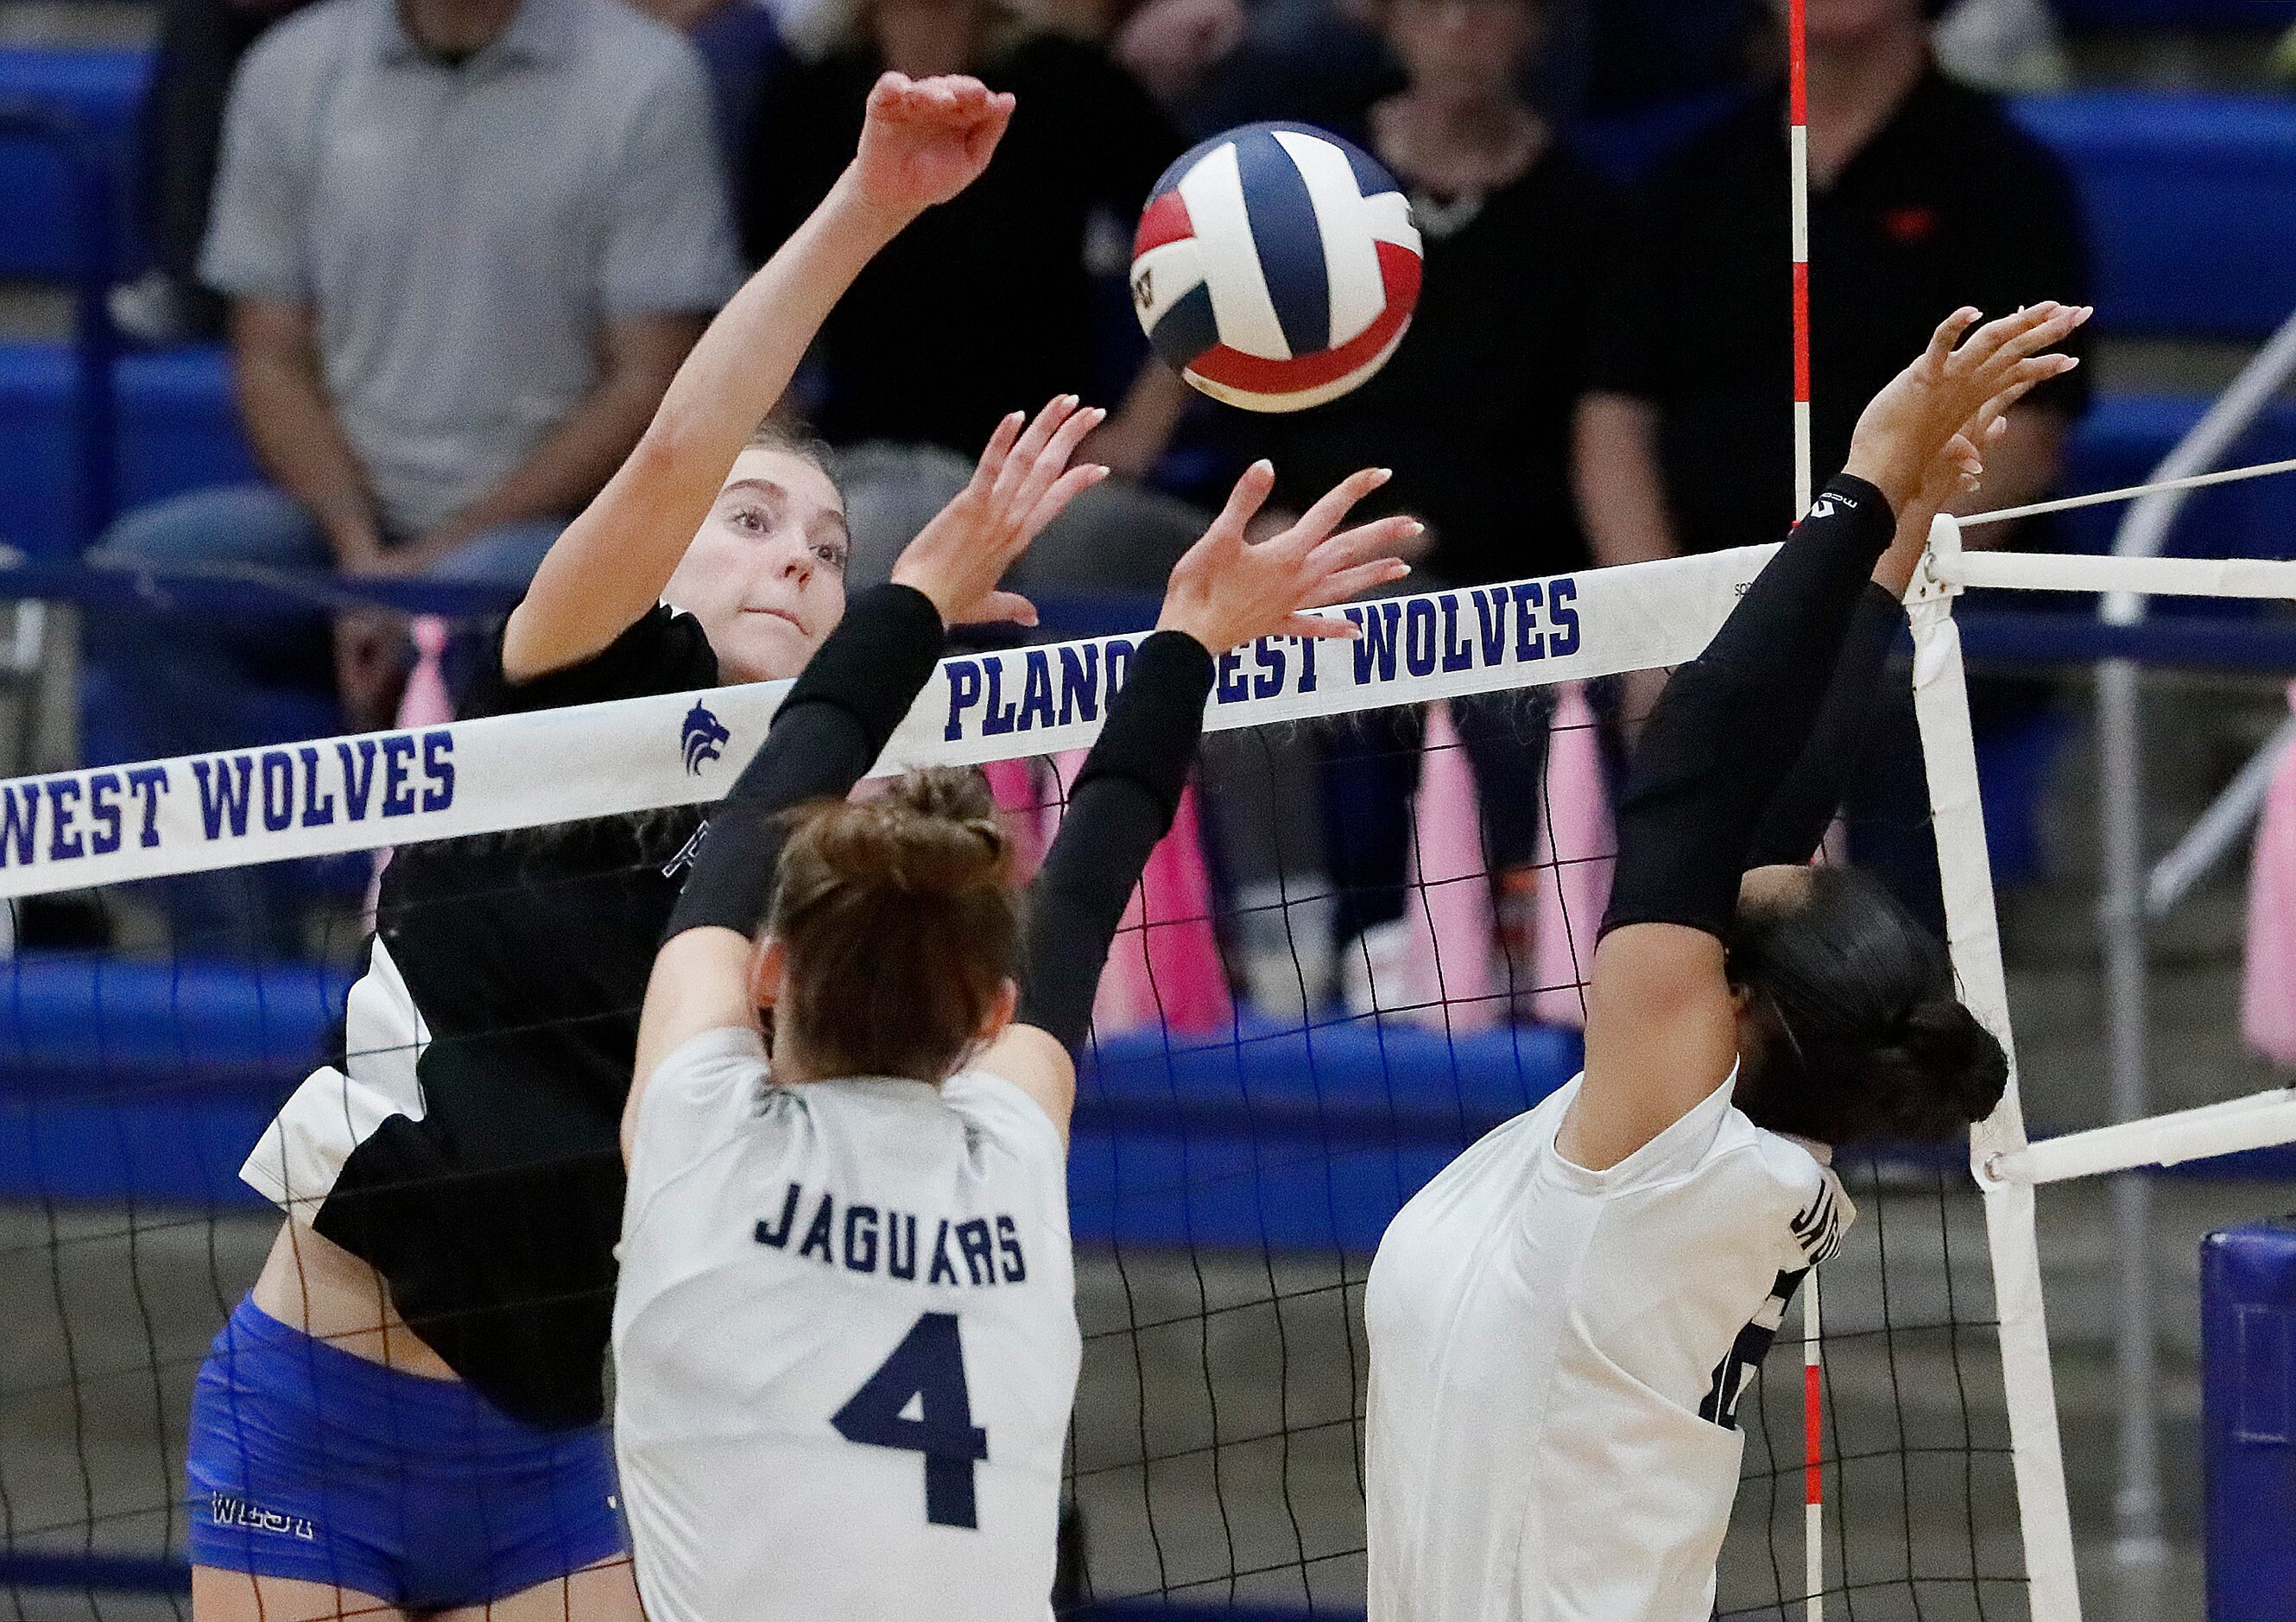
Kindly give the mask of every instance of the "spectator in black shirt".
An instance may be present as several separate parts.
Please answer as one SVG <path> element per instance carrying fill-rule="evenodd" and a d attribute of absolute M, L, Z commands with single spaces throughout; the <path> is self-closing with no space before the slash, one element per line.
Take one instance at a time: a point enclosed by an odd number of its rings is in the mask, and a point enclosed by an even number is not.
<path fill-rule="evenodd" d="M 820 348 L 823 393 L 808 414 L 814 428 L 836 448 L 854 535 L 854 583 L 880 580 L 896 551 L 968 476 L 973 448 L 1014 405 L 1091 386 L 1103 370 L 1104 333 L 1137 344 L 1128 315 L 1098 308 L 1087 251 L 1097 229 L 1119 273 L 1141 203 L 1181 142 L 1145 90 L 1094 45 L 1032 28 L 988 0 L 868 0 L 852 38 L 774 87 L 758 118 L 742 232 L 753 259 L 772 252 L 832 186 L 850 152 L 869 88 L 881 71 L 968 71 L 1019 103 L 995 166 L 960 198 L 929 216 L 880 255 L 827 321 Z M 1124 477 L 1089 495 L 1043 539 L 1022 575 L 1024 585 L 1160 588 L 1173 561 L 1201 529 L 1202 516 L 1135 485 L 1160 459 L 1187 394 L 1168 369 L 1144 363 L 1089 452 Z"/>
<path fill-rule="evenodd" d="M 1374 104 L 1357 133 L 1409 192 L 1426 259 L 1422 295 L 1409 332 L 1387 366 L 1351 395 L 1295 416 L 1253 420 L 1237 432 L 1266 446 L 1286 479 L 1290 506 L 1327 485 L 1332 470 L 1384 463 L 1395 477 L 1373 500 L 1427 522 L 1427 546 L 1414 589 L 1480 584 L 1571 571 L 1589 561 L 1570 491 L 1570 423 L 1587 375 L 1585 341 L 1612 211 L 1603 187 L 1534 109 L 1521 88 L 1549 21 L 1544 0 L 1390 0 L 1386 37 L 1406 78 L 1402 91 Z M 1408 709 L 1365 717 L 1333 734 L 1325 759 L 1324 851 L 1338 898 L 1333 933 L 1357 1000 L 1366 973 L 1375 990 L 1385 943 L 1399 938 L 1422 716 Z M 1545 713 L 1525 714 L 1519 696 L 1453 706 L 1480 780 L 1513 785 L 1536 778 L 1544 742 Z M 1482 795 L 1485 831 L 1511 950 L 1519 946 L 1533 881 L 1538 795 L 1491 792 Z"/>
<path fill-rule="evenodd" d="M 1593 390 L 1578 408 L 1576 463 L 1581 511 L 1598 562 L 1619 563 L 1773 541 L 1793 522 L 1789 161 L 1784 88 L 1764 95 L 1701 137 L 1651 186 L 1626 241 L 1593 351 Z M 1965 303 L 1997 317 L 2046 297 L 2079 302 L 2089 283 L 2072 182 L 2054 156 L 2011 124 L 1996 100 L 1948 81 L 1933 64 L 1923 0 L 1810 0 L 1808 6 L 1814 482 L 1819 487 L 1842 465 L 1857 411 L 1941 318 Z M 1922 917 L 1941 916 L 1909 705 L 1899 704 L 1852 795 L 1852 830 L 1898 830 L 1899 852 L 1859 852 Z M 2079 370 L 2038 390 L 2009 416 L 2006 436 L 1988 451 L 1981 506 L 2012 506 L 2046 495 L 2058 476 L 2066 430 L 2087 403 L 2087 373 Z M 1979 691 L 1979 704 L 2030 712 L 2038 695 Z M 2001 525 L 1971 531 L 1972 545 L 2012 540 Z M 1630 696 L 1630 713 L 1645 712 L 1654 687 Z"/>
<path fill-rule="evenodd" d="M 1792 522 L 1792 391 L 1787 133 L 1782 90 L 1760 98 L 1700 138 L 1647 192 L 1593 350 L 1593 391 L 1580 408 L 1578 466 L 1584 516 L 1600 561 L 1610 563 L 1775 540 Z M 1931 63 L 1922 0 L 1810 0 L 1808 9 L 1814 482 L 1820 485 L 1842 464 L 1857 411 L 1945 314 L 1965 303 L 1997 315 L 2046 296 L 2079 301 L 2088 278 L 2070 180 L 2054 158 L 2009 122 L 1995 100 L 1948 82 Z M 2013 412 L 2008 436 L 1988 454 L 1985 506 L 2016 505 L 2043 494 L 2056 479 L 2064 430 L 2086 406 L 2086 373 L 2072 373 Z"/>

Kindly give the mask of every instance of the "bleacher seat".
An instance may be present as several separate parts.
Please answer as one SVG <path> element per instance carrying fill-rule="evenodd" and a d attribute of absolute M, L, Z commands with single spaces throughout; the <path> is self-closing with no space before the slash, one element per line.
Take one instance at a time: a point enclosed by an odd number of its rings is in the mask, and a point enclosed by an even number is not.
<path fill-rule="evenodd" d="M 257 477 L 256 464 L 235 420 L 226 356 L 214 348 L 127 356 L 120 373 L 122 499 L 128 507 L 191 489 Z M 66 543 L 68 517 L 60 492 L 70 489 L 70 356 L 59 343 L 0 343 L 0 441 L 11 449 L 0 464 L 0 540 L 51 556 Z M 2103 396 L 2072 438 L 2069 488 L 2101 490 L 2140 482 L 2198 418 L 2210 402 L 2200 397 L 2146 394 Z M 2255 537 L 2263 555 L 2296 555 L 2296 481 L 2263 481 L 2196 496 L 2178 532 L 2189 550 L 2221 551 L 2231 538 Z M 2234 452 L 2241 460 L 2296 457 L 2296 403 L 2283 403 L 2269 410 Z M 2067 515 L 2068 542 L 2092 550 L 2105 549 L 2121 514 L 2104 507 Z"/>
<path fill-rule="evenodd" d="M 2137 484 L 2150 477 L 2161 457 L 2197 423 L 2211 401 L 2194 396 L 2144 394 L 2101 396 L 2071 438 L 2066 487 L 2077 490 L 2107 490 Z M 2170 538 L 2170 551 L 2193 556 L 2296 556 L 2296 477 L 2267 478 L 2194 493 Z M 2228 454 L 2226 465 L 2296 458 L 2296 402 L 2282 400 L 2270 407 Z M 2064 544 L 2078 550 L 2107 551 L 2127 507 L 2108 506 L 2074 511 L 2062 516 Z"/>
<path fill-rule="evenodd" d="M 1071 1172 L 1073 1221 L 1081 1239 L 1369 1249 L 1400 1202 L 1483 1131 L 1546 1096 L 1578 1068 L 1577 1033 L 1527 1026 L 1447 1038 L 1439 1031 L 1355 1020 L 1302 1033 L 1250 1022 L 1232 1039 L 1168 1046 L 1160 1033 L 1141 1032 L 1104 1042 L 1082 1079 Z M 61 952 L 27 955 L 9 964 L 0 1006 L 0 1198 L 145 1201 L 200 1206 L 256 1203 L 235 1173 L 278 1102 L 336 1043 L 345 977 L 316 967 L 120 962 Z"/>
<path fill-rule="evenodd" d="M 139 48 L 84 49 L 15 47 L 0 49 L 0 103 L 20 100 L 65 109 L 89 133 L 110 173 L 118 223 L 115 263 L 124 268 L 141 266 L 141 251 L 133 238 L 133 186 L 139 116 L 151 70 L 151 53 Z M 75 274 L 77 246 L 70 226 L 74 202 L 69 181 L 53 152 L 31 140 L 0 139 L 0 276 L 62 281 Z"/>
<path fill-rule="evenodd" d="M 0 1198 L 135 1199 L 205 1206 L 255 1198 L 236 1182 L 236 1170 L 279 1099 L 332 1043 L 347 984 L 341 976 L 303 965 L 247 968 L 217 964 L 122 962 L 79 953 L 20 956 L 6 966 L 7 993 L 0 1011 Z"/>
<path fill-rule="evenodd" d="M 258 473 L 233 408 L 227 358 L 218 348 L 201 347 L 127 356 L 117 372 L 120 435 L 118 462 L 123 510 L 187 490 L 252 479 Z M 61 342 L 0 342 L 0 442 L 8 448 L 0 460 L 0 541 L 42 556 L 59 556 L 68 550 L 74 471 L 71 430 L 73 370 L 70 347 Z"/>
<path fill-rule="evenodd" d="M 2067 161 L 2077 177 L 2096 261 L 2100 325 L 2112 333 L 2258 339 L 2276 330 L 2296 308 L 2296 102 L 2268 97 L 2084 92 L 2020 100 L 2013 108 L 2019 121 Z"/>
<path fill-rule="evenodd" d="M 1079 1239 L 1234 1247 L 1372 1248 L 1400 1203 L 1482 1132 L 1544 1098 L 1569 1079 L 1581 1061 L 1577 1033 L 1522 1025 L 1462 1034 L 1365 1018 L 1302 1032 L 1253 1024 L 1248 1013 L 1236 1038 L 1192 1043 L 1150 1030 L 1102 1042 L 1081 1078 L 1070 1174 L 1071 1221 Z"/>

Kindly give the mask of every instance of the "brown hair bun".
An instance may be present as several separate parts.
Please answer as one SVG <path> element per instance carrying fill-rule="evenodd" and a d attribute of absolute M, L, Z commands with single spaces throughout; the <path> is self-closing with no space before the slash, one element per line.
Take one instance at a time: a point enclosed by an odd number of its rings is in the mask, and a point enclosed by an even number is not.
<path fill-rule="evenodd" d="M 823 801 L 795 811 L 767 924 L 788 955 L 788 983 L 776 1012 L 816 1072 L 830 1075 L 892 1075 L 939 1082 L 955 1070 L 975 1043 L 1019 961 L 1020 926 L 1010 841 L 984 778 L 975 770 L 935 769 L 906 774 L 887 792 L 868 801 Z"/>

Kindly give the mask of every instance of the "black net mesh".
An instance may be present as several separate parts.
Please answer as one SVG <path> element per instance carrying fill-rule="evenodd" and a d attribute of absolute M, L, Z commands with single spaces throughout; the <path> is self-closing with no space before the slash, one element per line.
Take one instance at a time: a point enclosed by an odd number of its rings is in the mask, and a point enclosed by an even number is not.
<path fill-rule="evenodd" d="M 1468 1142 L 1565 1082 L 1577 1067 L 1576 1012 L 1607 859 L 1602 792 L 1621 750 L 1623 694 L 1538 689 L 1425 712 L 1391 710 L 1214 736 L 1190 811 L 1201 858 L 1151 870 L 1144 915 L 1128 919 L 1079 1099 L 1070 1173 L 1085 1359 L 1073 1422 L 1062 1613 L 1133 1616 L 1167 1606 L 1269 1614 L 1359 1612 L 1365 1600 L 1363 1288 L 1380 1231 L 1404 1199 Z M 237 1174 L 270 1115 L 316 1062 L 343 1062 L 345 990 L 365 962 L 367 858 L 233 870 L 185 886 L 157 882 L 16 906 L 17 951 L 0 969 L 0 1591 L 14 1618 L 187 1615 L 189 1527 L 219 1511 L 185 1481 L 186 1414 L 202 1357 L 272 1247 L 280 1217 Z M 1979 1201 L 1959 1159 L 1880 1154 L 1841 1167 L 1862 1218 L 1824 1272 L 1825 1614 L 1938 1619 L 2022 1616 L 2016 1510 Z M 1720 1615 L 1805 1617 L 1803 1349 L 1793 1312 L 1742 1402 L 1746 1475 L 1721 1564 Z M 1007 762 L 992 774 L 1009 809 L 1041 838 L 1074 762 Z"/>

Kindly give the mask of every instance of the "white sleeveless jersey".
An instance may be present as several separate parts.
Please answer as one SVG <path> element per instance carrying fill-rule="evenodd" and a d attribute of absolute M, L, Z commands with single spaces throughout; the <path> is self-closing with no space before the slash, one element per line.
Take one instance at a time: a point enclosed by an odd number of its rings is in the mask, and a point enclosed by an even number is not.
<path fill-rule="evenodd" d="M 722 1029 L 692 1039 L 664 1061 L 643 1097 L 630 1173 L 614 1323 L 616 1448 L 641 1593 L 652 1622 L 820 1622 L 929 1617 L 952 1622 L 1040 1622 L 1051 1613 L 1063 1448 L 1080 1363 L 1062 1140 L 1042 1108 L 1002 1077 L 968 1072 L 937 1088 L 910 1080 L 857 1079 L 775 1088 L 757 1033 Z"/>
<path fill-rule="evenodd" d="M 1370 1275 L 1365 1305 L 1372 1359 L 1366 1450 L 1369 1618 L 1380 1622 L 1703 1622 L 1712 1613 L 1716 1563 L 1737 1487 L 1742 1441 L 1736 1404 L 1805 1272 L 1833 1251 L 1853 1211 L 1833 1173 L 1801 1143 L 1753 1126 L 1723 1086 L 1628 1160 L 1600 1173 L 1576 1166 L 1555 1150 L 1555 1133 L 1579 1086 L 1578 1080 L 1481 1140 L 1416 1194 L 1386 1231 Z"/>

